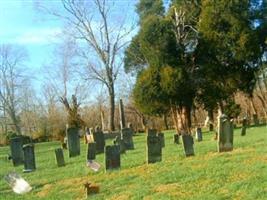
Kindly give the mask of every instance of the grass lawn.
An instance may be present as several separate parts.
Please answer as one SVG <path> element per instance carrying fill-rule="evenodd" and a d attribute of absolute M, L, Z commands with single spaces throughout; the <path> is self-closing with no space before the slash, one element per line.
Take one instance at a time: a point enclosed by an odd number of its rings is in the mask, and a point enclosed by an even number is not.
<path fill-rule="evenodd" d="M 173 144 L 173 132 L 169 131 L 165 132 L 165 147 L 163 150 L 163 161 L 155 164 L 146 164 L 146 139 L 145 134 L 134 136 L 135 150 L 127 151 L 127 154 L 121 156 L 121 169 L 116 171 L 105 172 L 104 167 L 104 154 L 97 155 L 97 160 L 101 165 L 101 171 L 95 172 L 86 167 L 86 146 L 81 140 L 81 155 L 74 158 L 68 158 L 68 151 L 64 151 L 66 166 L 58 168 L 55 162 L 54 149 L 61 145 L 57 142 L 41 143 L 35 145 L 36 164 L 37 169 L 34 173 L 22 174 L 23 166 L 13 167 L 12 163 L 4 159 L 9 152 L 9 147 L 4 147 L 0 148 L 0 199 L 27 199 L 31 200 L 36 199 L 58 199 L 62 200 L 73 199 L 85 199 L 85 193 L 83 184 L 87 181 L 100 185 L 100 193 L 96 195 L 90 196 L 90 199 L 112 199 L 116 200 L 129 199 L 154 199 L 158 200 L 163 199 L 211 200 L 218 199 L 239 199 L 244 200 L 267 199 L 267 130 L 266 126 L 249 128 L 245 137 L 240 136 L 241 129 L 235 129 L 234 146 L 234 151 L 226 153 L 217 153 L 217 143 L 213 139 L 213 134 L 209 132 L 203 132 L 203 142 L 195 142 L 194 146 L 196 155 L 193 157 L 185 158 L 181 144 Z M 14 194 L 2 177 L 10 171 L 15 171 L 22 175 L 31 185 L 33 189 L 30 193 L 23 195 Z M 107 143 L 111 143 L 110 139 Z"/>

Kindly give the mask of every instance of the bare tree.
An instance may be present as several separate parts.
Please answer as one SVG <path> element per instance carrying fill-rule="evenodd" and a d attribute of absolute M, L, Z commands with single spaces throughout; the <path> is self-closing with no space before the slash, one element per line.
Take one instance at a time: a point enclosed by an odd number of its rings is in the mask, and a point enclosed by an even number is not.
<path fill-rule="evenodd" d="M 21 101 L 20 94 L 22 88 L 25 82 L 25 76 L 22 75 L 22 69 L 24 60 L 26 56 L 25 51 L 10 45 L 2 45 L 0 48 L 0 100 L 2 105 L 2 109 L 5 114 L 6 112 L 10 119 L 16 130 L 17 134 L 21 134 L 21 130 L 19 116 L 19 105 Z"/>
<path fill-rule="evenodd" d="M 109 95 L 109 129 L 114 131 L 115 127 L 114 123 L 115 101 L 115 83 L 123 62 L 122 55 L 125 47 L 130 39 L 129 35 L 132 31 L 134 26 L 129 26 L 129 23 L 126 23 L 126 17 L 122 20 L 121 16 L 116 19 L 110 19 L 115 16 L 112 12 L 112 5 L 115 5 L 115 1 L 99 0 L 94 0 L 90 1 L 82 0 L 77 1 L 71 0 L 61 0 L 63 6 L 66 13 L 64 14 L 57 12 L 51 13 L 65 20 L 73 27 L 75 34 L 71 31 L 72 36 L 79 40 L 81 44 L 81 49 L 80 56 L 85 59 L 85 66 L 86 71 L 82 73 L 87 81 L 97 81 L 102 84 L 105 85 Z"/>

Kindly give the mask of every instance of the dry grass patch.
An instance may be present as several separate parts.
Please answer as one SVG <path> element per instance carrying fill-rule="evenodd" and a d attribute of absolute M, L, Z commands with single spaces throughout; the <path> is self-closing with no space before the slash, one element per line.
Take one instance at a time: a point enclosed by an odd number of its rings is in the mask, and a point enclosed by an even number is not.
<path fill-rule="evenodd" d="M 172 183 L 170 184 L 158 185 L 154 187 L 153 191 L 156 192 L 165 194 L 171 196 L 175 196 L 180 198 L 184 198 L 189 196 L 192 195 L 192 192 L 189 191 L 188 188 L 186 188 L 179 183 Z"/>
<path fill-rule="evenodd" d="M 40 198 L 46 197 L 52 189 L 53 188 L 53 184 L 48 184 L 44 185 L 41 191 L 37 193 L 37 196 Z"/>

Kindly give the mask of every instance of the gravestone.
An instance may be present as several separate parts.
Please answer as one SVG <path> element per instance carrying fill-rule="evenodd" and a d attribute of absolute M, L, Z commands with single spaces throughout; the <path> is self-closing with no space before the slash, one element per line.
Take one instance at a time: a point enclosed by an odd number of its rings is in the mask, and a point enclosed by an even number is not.
<path fill-rule="evenodd" d="M 98 126 L 95 129 L 94 133 L 93 131 L 93 136 L 94 140 L 96 143 L 96 151 L 97 155 L 99 153 L 103 153 L 105 148 L 105 141 L 104 134 Z"/>
<path fill-rule="evenodd" d="M 27 172 L 31 172 L 35 170 L 36 168 L 35 159 L 34 148 L 34 144 L 25 144 L 27 145 L 23 145 L 24 159 L 24 170 L 22 171 Z"/>
<path fill-rule="evenodd" d="M 90 142 L 89 144 L 88 142 L 87 153 L 87 161 L 91 160 L 95 160 L 96 156 L 96 143 L 94 142 Z"/>
<path fill-rule="evenodd" d="M 182 139 L 185 153 L 186 157 L 191 156 L 195 155 L 194 154 L 194 150 L 193 145 L 194 144 L 193 137 L 190 135 L 182 135 Z"/>
<path fill-rule="evenodd" d="M 16 136 L 18 137 L 14 137 L 10 139 L 10 148 L 12 161 L 14 166 L 17 166 L 23 164 L 24 159 L 23 154 L 23 141 L 21 136 Z"/>
<path fill-rule="evenodd" d="M 111 146 L 109 145 L 105 147 L 105 158 L 106 170 L 119 169 L 120 167 L 120 147 L 119 145 L 115 145 Z"/>
<path fill-rule="evenodd" d="M 161 144 L 162 148 L 165 147 L 165 138 L 163 133 L 158 133 L 158 136 L 160 139 Z"/>
<path fill-rule="evenodd" d="M 122 99 L 120 99 L 119 106 L 120 121 L 120 125 L 121 129 L 125 128 L 125 119 L 124 110 L 123 103 Z"/>
<path fill-rule="evenodd" d="M 202 132 L 201 128 L 197 128 L 196 131 L 196 139 L 198 142 L 202 141 Z"/>
<path fill-rule="evenodd" d="M 74 157 L 80 155 L 80 145 L 79 132 L 78 128 L 68 128 L 67 131 L 67 138 L 69 154 L 69 157 Z"/>
<path fill-rule="evenodd" d="M 126 147 L 124 142 L 122 138 L 120 137 L 122 136 L 116 136 L 113 142 L 115 144 L 113 145 L 118 145 L 120 148 L 120 153 L 122 154 L 126 152 Z"/>
<path fill-rule="evenodd" d="M 218 152 L 232 151 L 233 149 L 233 124 L 226 115 L 225 116 L 224 114 L 219 117 L 218 136 Z"/>
<path fill-rule="evenodd" d="M 214 129 L 213 123 L 210 123 L 209 126 L 209 131 L 213 131 Z"/>
<path fill-rule="evenodd" d="M 259 120 L 257 114 L 253 114 L 252 118 L 253 116 L 253 119 L 254 125 L 257 126 L 259 125 Z"/>
<path fill-rule="evenodd" d="M 245 116 L 242 121 L 241 135 L 241 136 L 245 136 L 246 134 L 247 123 L 247 119 Z"/>
<path fill-rule="evenodd" d="M 55 155 L 57 166 L 60 167 L 65 166 L 65 163 L 64 156 L 62 148 L 58 148 L 56 149 L 55 150 Z"/>
<path fill-rule="evenodd" d="M 154 129 L 150 129 L 148 130 L 147 141 L 147 162 L 150 163 L 160 162 L 162 159 L 162 144 L 160 138 L 157 134 L 157 131 Z"/>
<path fill-rule="evenodd" d="M 132 150 L 134 149 L 133 136 L 133 130 L 130 128 L 123 128 L 121 131 L 121 136 L 125 145 L 126 150 Z"/>
<path fill-rule="evenodd" d="M 175 144 L 179 144 L 179 134 L 175 133 L 177 134 L 174 134 L 174 142 Z"/>

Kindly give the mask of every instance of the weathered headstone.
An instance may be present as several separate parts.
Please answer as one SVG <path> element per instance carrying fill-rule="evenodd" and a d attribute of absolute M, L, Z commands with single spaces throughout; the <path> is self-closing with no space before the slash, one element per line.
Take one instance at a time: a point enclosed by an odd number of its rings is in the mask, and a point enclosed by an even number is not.
<path fill-rule="evenodd" d="M 219 117 L 218 136 L 218 152 L 231 151 L 233 150 L 233 124 L 226 115 L 225 116 L 224 114 Z"/>
<path fill-rule="evenodd" d="M 245 136 L 246 134 L 247 123 L 247 119 L 245 116 L 242 121 L 241 135 L 241 136 Z"/>
<path fill-rule="evenodd" d="M 199 141 L 197 142 L 202 141 L 202 132 L 201 128 L 197 128 L 196 131 L 196 140 Z"/>
<path fill-rule="evenodd" d="M 121 129 L 125 128 L 125 119 L 124 110 L 123 103 L 122 99 L 120 99 L 119 106 L 120 121 L 120 125 Z"/>
<path fill-rule="evenodd" d="M 174 142 L 175 144 L 179 144 L 179 134 L 175 133 L 173 137 L 174 137 Z"/>
<path fill-rule="evenodd" d="M 125 145 L 125 147 L 127 150 L 131 150 L 134 149 L 133 136 L 133 130 L 130 128 L 123 128 L 121 131 L 121 136 Z"/>
<path fill-rule="evenodd" d="M 35 170 L 36 169 L 35 158 L 34 148 L 34 144 L 25 144 L 27 145 L 23 145 L 24 159 L 24 170 L 22 171 L 27 172 L 31 172 Z"/>
<path fill-rule="evenodd" d="M 119 169 L 120 167 L 120 147 L 119 145 L 115 145 L 111 146 L 109 145 L 105 147 L 105 158 L 106 170 Z"/>
<path fill-rule="evenodd" d="M 163 133 L 158 133 L 158 136 L 160 139 L 161 144 L 162 148 L 165 147 L 165 138 Z"/>
<path fill-rule="evenodd" d="M 120 137 L 122 136 L 116 136 L 113 142 L 115 146 L 116 145 L 119 145 L 120 147 L 120 153 L 122 154 L 126 152 L 126 147 L 124 142 L 122 138 Z"/>
<path fill-rule="evenodd" d="M 160 162 L 162 159 L 162 144 L 160 138 L 157 134 L 157 131 L 154 129 L 150 129 L 148 130 L 147 139 L 147 162 L 150 163 Z"/>
<path fill-rule="evenodd" d="M 60 167 L 65 166 L 65 163 L 64 156 L 62 148 L 58 148 L 56 149 L 55 150 L 55 155 L 57 166 Z"/>
<path fill-rule="evenodd" d="M 24 161 L 23 154 L 23 142 L 22 137 L 18 136 L 19 137 L 14 137 L 10 139 L 10 146 L 12 161 L 14 166 L 17 166 L 23 164 L 23 159 Z"/>
<path fill-rule="evenodd" d="M 259 125 L 259 120 L 257 114 L 253 114 L 252 118 L 253 116 L 253 119 L 254 125 L 257 126 Z"/>
<path fill-rule="evenodd" d="M 97 155 L 99 153 L 103 153 L 105 148 L 105 141 L 104 134 L 98 126 L 95 129 L 94 133 L 93 131 L 93 136 L 94 140 L 96 143 L 96 151 Z"/>
<path fill-rule="evenodd" d="M 193 144 L 194 144 L 193 137 L 190 135 L 182 135 L 182 139 L 185 153 L 186 156 L 192 156 L 194 155 L 194 151 Z"/>
<path fill-rule="evenodd" d="M 79 132 L 78 128 L 68 128 L 67 131 L 67 138 L 69 154 L 69 157 L 74 157 L 80 155 L 80 145 Z"/>
<path fill-rule="evenodd" d="M 94 160 L 96 157 L 96 143 L 94 142 L 90 142 L 89 144 L 88 142 L 87 153 L 87 161 L 90 160 Z"/>

